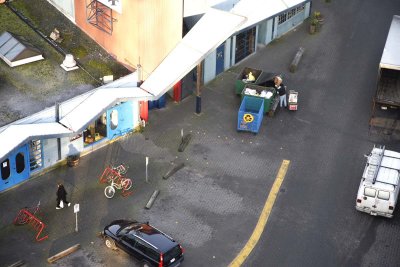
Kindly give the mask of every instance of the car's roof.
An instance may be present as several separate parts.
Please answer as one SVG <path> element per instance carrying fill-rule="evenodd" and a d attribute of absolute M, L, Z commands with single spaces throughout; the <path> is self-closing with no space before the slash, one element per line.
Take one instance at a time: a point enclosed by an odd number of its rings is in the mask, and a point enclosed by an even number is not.
<path fill-rule="evenodd" d="M 178 245 L 178 243 L 170 237 L 160 231 L 147 223 L 139 223 L 134 221 L 130 221 L 130 223 L 124 224 L 127 226 L 123 228 L 129 227 L 129 225 L 136 225 L 127 233 L 135 235 L 141 239 L 155 247 L 160 251 L 164 253 L 168 251 L 172 248 Z"/>

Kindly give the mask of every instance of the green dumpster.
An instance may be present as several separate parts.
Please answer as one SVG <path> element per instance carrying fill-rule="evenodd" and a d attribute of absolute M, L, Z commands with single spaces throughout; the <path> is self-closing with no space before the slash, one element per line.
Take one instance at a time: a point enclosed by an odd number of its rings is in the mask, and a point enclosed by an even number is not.
<path fill-rule="evenodd" d="M 251 84 L 246 84 L 243 89 L 241 93 L 241 99 L 243 100 L 244 96 L 252 98 L 263 99 L 264 101 L 263 113 L 266 114 L 270 109 L 273 101 L 277 93 L 275 88 L 273 87 L 267 87 Z"/>
<path fill-rule="evenodd" d="M 238 76 L 235 83 L 235 91 L 237 95 L 240 95 L 243 90 L 244 86 L 248 84 L 257 84 L 259 78 L 260 78 L 262 71 L 262 70 L 255 69 L 246 67 L 243 70 Z M 247 77 L 247 76 L 251 71 L 254 77 L 255 77 L 255 81 L 253 82 L 247 82 L 245 81 Z"/>

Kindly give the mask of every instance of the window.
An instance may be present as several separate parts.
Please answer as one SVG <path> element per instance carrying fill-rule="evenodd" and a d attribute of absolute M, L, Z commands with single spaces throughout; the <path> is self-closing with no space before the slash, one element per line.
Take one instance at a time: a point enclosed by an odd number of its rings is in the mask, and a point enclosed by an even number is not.
<path fill-rule="evenodd" d="M 376 195 L 376 190 L 372 188 L 368 188 L 368 187 L 364 189 L 364 195 L 370 197 L 375 197 Z"/>
<path fill-rule="evenodd" d="M 10 164 L 9 159 L 7 159 L 1 163 L 1 176 L 3 180 L 7 180 L 10 176 Z"/>
<path fill-rule="evenodd" d="M 303 5 L 299 6 L 279 15 L 278 20 L 278 25 L 279 25 L 285 22 L 296 15 L 297 14 L 303 11 L 304 11 L 305 7 L 304 3 Z"/>
<path fill-rule="evenodd" d="M 20 152 L 20 153 L 17 154 L 15 159 L 16 161 L 16 170 L 18 174 L 22 173 L 25 169 L 25 159 L 24 154 Z"/>
<path fill-rule="evenodd" d="M 147 253 L 146 253 L 149 258 L 153 259 L 153 260 L 158 262 L 160 259 L 160 254 L 156 251 L 150 248 L 147 248 Z"/>
<path fill-rule="evenodd" d="M 378 192 L 378 198 L 384 200 L 389 200 L 390 194 L 389 192 L 380 190 Z"/>
<path fill-rule="evenodd" d="M 282 13 L 284 14 L 279 15 L 278 20 L 278 25 L 284 23 L 287 19 L 287 13 Z"/>
<path fill-rule="evenodd" d="M 110 126 L 112 130 L 115 130 L 118 126 L 118 111 L 114 109 L 110 114 L 110 122 L 111 122 Z"/>
<path fill-rule="evenodd" d="M 147 246 L 140 241 L 138 240 L 135 245 L 135 248 L 139 250 L 141 252 L 145 254 L 147 249 Z"/>
<path fill-rule="evenodd" d="M 305 4 L 302 5 L 297 7 L 296 9 L 296 13 L 302 12 L 305 8 Z"/>
<path fill-rule="evenodd" d="M 34 170 L 42 167 L 42 149 L 41 140 L 32 140 L 30 144 L 30 170 Z"/>
<path fill-rule="evenodd" d="M 289 19 L 293 17 L 296 13 L 296 8 L 292 9 L 291 10 L 287 12 L 287 19 Z"/>
<path fill-rule="evenodd" d="M 135 246 L 136 241 L 134 236 L 132 235 L 125 235 L 127 236 L 123 236 L 122 239 L 126 242 L 130 244 L 131 246 Z"/>

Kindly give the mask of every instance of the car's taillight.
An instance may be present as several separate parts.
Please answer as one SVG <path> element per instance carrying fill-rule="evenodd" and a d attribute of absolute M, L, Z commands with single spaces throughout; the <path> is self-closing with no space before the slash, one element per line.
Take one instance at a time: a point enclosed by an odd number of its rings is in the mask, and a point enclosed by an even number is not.
<path fill-rule="evenodd" d="M 180 244 L 179 246 L 181 250 L 182 255 L 184 253 L 184 249 Z"/>
<path fill-rule="evenodd" d="M 357 199 L 357 203 L 361 203 L 363 201 L 361 199 Z"/>
<path fill-rule="evenodd" d="M 395 208 L 393 206 L 389 206 L 389 210 L 393 210 Z"/>
<path fill-rule="evenodd" d="M 161 252 L 160 257 L 159 267 L 163 267 L 163 255 Z"/>

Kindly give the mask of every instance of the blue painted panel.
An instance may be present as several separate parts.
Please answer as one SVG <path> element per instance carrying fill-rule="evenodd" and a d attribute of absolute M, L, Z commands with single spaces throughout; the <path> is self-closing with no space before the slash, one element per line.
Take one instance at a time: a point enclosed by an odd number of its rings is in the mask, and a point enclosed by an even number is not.
<path fill-rule="evenodd" d="M 1 163 L 0 172 L 0 192 L 15 185 L 29 178 L 30 174 L 29 158 L 29 154 L 28 145 L 24 145 L 11 154 L 10 154 L 8 158 Z"/>
<path fill-rule="evenodd" d="M 217 75 L 223 72 L 224 70 L 224 59 L 225 53 L 224 49 L 225 47 L 225 43 L 223 43 L 217 48 L 216 53 L 216 74 L 214 75 Z"/>
<path fill-rule="evenodd" d="M 133 129 L 133 111 L 131 102 L 126 102 L 107 110 L 107 138 L 112 139 L 117 136 L 121 136 L 127 133 Z"/>

